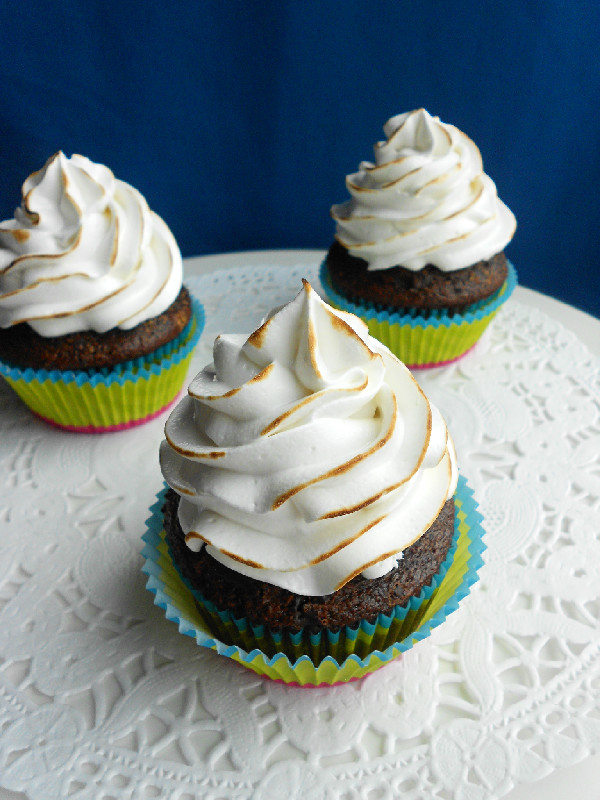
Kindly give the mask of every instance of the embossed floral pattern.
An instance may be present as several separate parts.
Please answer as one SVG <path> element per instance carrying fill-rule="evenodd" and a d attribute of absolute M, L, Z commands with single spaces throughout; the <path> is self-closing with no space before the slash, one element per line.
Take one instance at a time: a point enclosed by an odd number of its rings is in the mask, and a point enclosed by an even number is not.
<path fill-rule="evenodd" d="M 161 481 L 157 456 L 164 418 L 137 430 L 95 438 L 52 431 L 32 417 L 6 387 L 0 385 L 0 532 L 0 786 L 40 799 L 113 797 L 119 800 L 294 797 L 360 800 L 364 797 L 494 800 L 512 788 L 600 751 L 600 615 L 597 522 L 600 515 L 600 373 L 598 361 L 559 323 L 511 299 L 472 354 L 451 367 L 416 374 L 428 395 L 444 414 L 456 443 L 461 471 L 467 476 L 486 520 L 486 562 L 474 591 L 433 635 L 384 669 L 359 682 L 331 689 L 304 690 L 268 682 L 198 646 L 179 632 L 150 601 L 139 568 L 143 523 Z M 209 360 L 212 341 L 220 329 L 251 330 L 268 309 L 291 298 L 305 276 L 318 288 L 316 262 L 283 268 L 271 265 L 214 273 L 188 282 L 205 304 L 208 325 L 193 360 L 198 369 Z"/>

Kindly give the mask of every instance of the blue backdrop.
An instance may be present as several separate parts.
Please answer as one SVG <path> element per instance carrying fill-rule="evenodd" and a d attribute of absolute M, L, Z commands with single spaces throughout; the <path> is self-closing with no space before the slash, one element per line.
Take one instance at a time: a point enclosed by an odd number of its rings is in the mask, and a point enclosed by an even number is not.
<path fill-rule="evenodd" d="M 135 185 L 172 228 L 185 255 L 260 248 L 328 247 L 334 233 L 328 207 L 347 198 L 343 177 L 370 155 L 387 117 L 420 106 L 463 129 L 481 147 L 485 167 L 518 220 L 518 231 L 507 252 L 517 267 L 522 283 L 600 315 L 600 57 L 600 3 L 596 0 L 524 0 L 444 2 L 404 0 L 385 2 L 313 0 L 187 0 L 169 3 L 150 0 L 44 2 L 30 0 L 25 4 L 5 0 L 0 6 L 0 219 L 10 217 L 20 200 L 20 183 L 55 151 L 78 152 L 110 166 L 116 176 Z"/>

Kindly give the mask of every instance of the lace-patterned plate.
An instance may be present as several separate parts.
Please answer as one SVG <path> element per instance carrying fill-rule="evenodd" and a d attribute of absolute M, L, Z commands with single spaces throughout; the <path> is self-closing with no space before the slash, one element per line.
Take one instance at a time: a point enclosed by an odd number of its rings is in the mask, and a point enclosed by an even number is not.
<path fill-rule="evenodd" d="M 71 434 L 50 428 L 32 416 L 6 386 L 1 384 L 0 456 L 0 786 L 38 800 L 108 798 L 120 800 L 309 797 L 313 800 L 379 798 L 486 800 L 503 797 L 513 786 L 534 780 L 600 751 L 600 538 L 600 364 L 572 334 L 548 316 L 510 298 L 473 352 L 454 365 L 415 374 L 445 416 L 456 442 L 461 470 L 467 477 L 485 517 L 487 549 L 478 587 L 428 639 L 364 681 L 309 692 L 267 681 L 232 663 L 222 670 L 220 657 L 179 634 L 143 587 L 141 535 L 149 506 L 162 483 L 157 456 L 165 416 L 137 429 L 99 436 Z M 291 299 L 306 276 L 318 290 L 317 260 L 289 266 L 273 263 L 217 272 L 185 281 L 205 306 L 206 326 L 193 360 L 192 371 L 209 361 L 213 338 L 220 331 L 250 332 L 269 308 Z"/>

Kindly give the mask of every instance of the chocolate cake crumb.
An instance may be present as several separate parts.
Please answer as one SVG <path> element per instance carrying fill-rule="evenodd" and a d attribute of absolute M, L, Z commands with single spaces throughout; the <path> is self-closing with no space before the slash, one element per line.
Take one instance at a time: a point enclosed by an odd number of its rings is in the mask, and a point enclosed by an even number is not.
<path fill-rule="evenodd" d="M 420 538 L 404 551 L 403 557 L 396 567 L 382 577 L 368 580 L 359 575 L 333 594 L 322 596 L 303 596 L 265 582 L 261 582 L 236 572 L 218 562 L 207 553 L 205 546 L 197 554 L 188 548 L 177 515 L 180 497 L 169 488 L 163 508 L 165 530 L 172 557 L 190 583 L 221 610 L 228 610 L 235 618 L 247 618 L 254 624 L 263 624 L 274 630 L 296 631 L 307 627 L 312 633 L 325 629 L 334 631 L 346 625 L 354 627 L 363 619 L 373 621 L 379 613 L 389 614 L 396 605 L 403 606 L 425 586 L 429 584 L 447 555 L 453 538 L 455 508 L 453 498 L 447 501 L 433 524 Z"/>
<path fill-rule="evenodd" d="M 415 271 L 399 266 L 378 270 L 368 270 L 368 262 L 352 255 L 337 241 L 330 247 L 327 258 L 327 268 L 333 288 L 346 298 L 358 302 L 365 302 L 383 309 L 402 311 L 417 309 L 426 315 L 433 310 L 444 309 L 452 313 L 462 313 L 468 306 L 488 298 L 500 288 L 509 275 L 506 258 L 502 251 L 486 261 L 481 261 L 461 269 L 445 272 L 432 265 L 427 265 L 423 269 Z"/>
<path fill-rule="evenodd" d="M 144 356 L 173 340 L 182 332 L 189 321 L 192 313 L 191 300 L 186 288 L 182 287 L 178 297 L 163 313 L 139 324 L 130 330 L 112 329 L 104 333 L 85 331 L 54 337 L 44 337 L 37 334 L 29 324 L 24 323 L 5 329 L 0 329 L 0 359 L 21 368 L 56 370 L 96 370 L 113 367 L 117 364 Z"/>

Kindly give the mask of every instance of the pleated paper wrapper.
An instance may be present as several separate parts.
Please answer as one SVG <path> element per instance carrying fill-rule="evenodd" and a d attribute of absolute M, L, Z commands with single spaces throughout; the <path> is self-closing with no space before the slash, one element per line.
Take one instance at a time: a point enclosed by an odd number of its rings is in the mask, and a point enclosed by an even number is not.
<path fill-rule="evenodd" d="M 430 585 L 426 587 L 404 607 L 397 607 L 391 615 L 380 614 L 374 621 L 363 620 L 356 628 L 345 627 L 336 632 L 323 631 L 315 635 L 306 630 L 296 633 L 272 631 L 265 626 L 251 624 L 247 619 L 238 619 L 218 609 L 189 584 L 172 562 L 163 525 L 162 508 L 166 487 L 158 494 L 144 533 L 144 571 L 148 576 L 147 589 L 155 595 L 154 603 L 165 610 L 167 618 L 177 624 L 180 632 L 195 639 L 198 645 L 211 649 L 260 675 L 286 683 L 304 686 L 331 685 L 361 678 L 385 665 L 425 638 L 455 610 L 477 580 L 484 550 L 482 517 L 465 478 L 460 476 L 454 499 L 456 508 L 454 537 L 448 555 Z"/>

